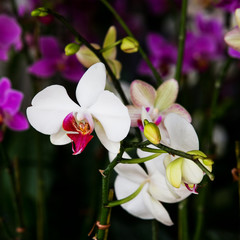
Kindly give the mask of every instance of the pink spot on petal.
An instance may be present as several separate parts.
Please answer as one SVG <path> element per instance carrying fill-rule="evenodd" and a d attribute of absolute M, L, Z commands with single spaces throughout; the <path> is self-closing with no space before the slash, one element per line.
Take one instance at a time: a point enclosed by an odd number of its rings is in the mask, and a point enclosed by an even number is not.
<path fill-rule="evenodd" d="M 150 111 L 150 107 L 147 107 L 145 108 L 148 113 Z"/>
<path fill-rule="evenodd" d="M 143 132 L 144 131 L 144 127 L 141 120 L 139 118 L 137 121 L 137 124 L 141 132 L 142 131 Z"/>
<path fill-rule="evenodd" d="M 162 120 L 162 116 L 161 115 L 156 119 L 155 124 L 158 126 L 160 124 Z"/>

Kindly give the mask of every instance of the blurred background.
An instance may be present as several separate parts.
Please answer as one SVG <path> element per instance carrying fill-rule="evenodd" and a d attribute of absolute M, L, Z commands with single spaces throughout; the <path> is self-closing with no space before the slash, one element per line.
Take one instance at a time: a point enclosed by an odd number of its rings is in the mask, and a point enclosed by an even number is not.
<path fill-rule="evenodd" d="M 201 149 L 214 159 L 214 168 L 215 180 L 211 183 L 206 176 L 198 189 L 199 194 L 190 196 L 186 201 L 188 218 L 189 240 L 193 239 L 199 227 L 203 229 L 201 239 L 212 240 L 230 240 L 240 239 L 239 230 L 239 201 L 238 182 L 234 180 L 231 172 L 237 165 L 235 146 L 239 138 L 240 108 L 240 62 L 237 55 L 231 54 L 224 40 L 224 34 L 236 25 L 233 12 L 240 4 L 236 1 L 191 0 L 188 5 L 187 28 L 182 74 L 177 102 L 184 106 L 192 114 L 193 124 L 200 139 Z M 101 201 L 101 175 L 98 169 L 105 169 L 109 161 L 107 151 L 95 136 L 80 155 L 73 156 L 70 144 L 63 146 L 55 146 L 50 143 L 49 138 L 30 127 L 25 131 L 15 131 L 3 128 L 0 120 L 0 129 L 4 134 L 1 144 L 2 153 L 0 160 L 0 240 L 16 239 L 61 240 L 91 239 L 88 234 L 98 218 Z M 75 90 L 78 80 L 86 69 L 77 59 L 65 60 L 64 47 L 69 43 L 74 41 L 74 37 L 67 28 L 51 16 L 41 17 L 31 17 L 31 10 L 42 6 L 50 8 L 64 16 L 79 33 L 92 43 L 98 43 L 101 47 L 110 25 L 116 26 L 118 39 L 128 36 L 112 14 L 100 0 L 59 0 L 51 1 L 29 0 L 0 0 L 0 16 L 5 15 L 14 20 L 21 30 L 18 47 L 13 45 L 7 47 L 7 58 L 0 59 L 0 77 L 6 77 L 12 82 L 12 88 L 21 91 L 24 95 L 20 112 L 25 113 L 34 95 L 45 87 L 54 84 L 64 85 L 71 97 L 75 100 Z M 176 66 L 181 0 L 111 0 L 110 3 L 127 24 L 159 73 L 164 80 L 174 77 Z M 115 240 L 125 239 L 138 240 L 151 239 L 152 221 L 142 220 L 131 216 L 120 207 L 114 207 L 112 211 L 111 226 L 108 239 Z M 139 53 L 127 54 L 118 49 L 117 58 L 122 64 L 120 81 L 124 84 L 125 94 L 129 96 L 129 84 L 136 79 L 141 79 L 157 87 L 157 82 Z M 31 69 L 35 63 L 44 57 L 39 45 L 43 37 L 52 37 L 58 43 L 60 64 L 48 73 L 44 66 L 45 75 Z M 159 240 L 178 239 L 178 204 L 164 204 L 175 224 L 170 228 L 159 223 Z M 218 80 L 222 83 L 217 96 L 217 103 L 213 113 L 212 105 L 215 89 L 215 84 Z M 113 186 L 115 174 L 110 181 Z M 0 52 L 2 46 L 0 34 Z"/>

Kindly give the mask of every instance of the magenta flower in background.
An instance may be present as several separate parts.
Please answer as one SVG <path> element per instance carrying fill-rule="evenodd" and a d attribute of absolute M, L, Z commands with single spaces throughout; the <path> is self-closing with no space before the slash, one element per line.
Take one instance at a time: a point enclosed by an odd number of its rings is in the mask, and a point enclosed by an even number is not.
<path fill-rule="evenodd" d="M 160 35 L 156 33 L 150 33 L 147 37 L 147 46 L 149 50 L 150 55 L 149 57 L 153 65 L 157 70 L 162 77 L 163 77 L 167 76 L 170 72 L 171 71 L 171 67 L 176 63 L 177 53 L 177 48 L 166 40 Z M 152 73 L 150 69 L 146 63 L 142 59 L 138 68 L 138 72 L 143 75 L 152 75 Z"/>
<path fill-rule="evenodd" d="M 22 46 L 21 41 L 21 28 L 20 26 L 15 19 L 11 17 L 4 14 L 1 14 L 0 17 L 0 60 L 6 61 L 8 58 L 8 52 L 12 46 L 16 49 L 14 50 L 20 50 Z"/>
<path fill-rule="evenodd" d="M 224 41 L 223 26 L 222 22 L 218 19 L 206 17 L 201 14 L 198 14 L 195 19 L 195 26 L 194 31 L 188 31 L 186 35 L 183 68 L 183 72 L 187 74 L 188 73 L 193 70 L 201 71 L 205 71 L 209 67 L 209 63 L 212 61 L 223 58 L 224 48 Z"/>
<path fill-rule="evenodd" d="M 73 81 L 78 82 L 82 75 L 84 71 L 82 66 L 77 59 L 75 55 L 70 56 L 66 56 L 60 49 L 59 45 L 57 41 L 54 37 L 49 36 L 47 37 L 41 37 L 39 42 L 40 46 L 40 51 L 43 57 L 28 68 L 29 72 L 39 77 L 46 78 L 53 76 L 56 72 L 60 72 L 63 77 L 69 80 Z"/>
<path fill-rule="evenodd" d="M 230 12 L 234 12 L 236 8 L 239 8 L 240 6 L 240 0 L 219 0 L 221 1 L 217 3 L 216 6 L 221 8 L 225 10 L 226 11 Z"/>
<path fill-rule="evenodd" d="M 26 14 L 30 14 L 30 12 L 36 8 L 40 3 L 40 1 L 38 0 L 16 0 L 16 4 L 18 9 L 18 12 L 19 16 L 24 16 Z"/>
<path fill-rule="evenodd" d="M 234 57 L 232 58 L 240 59 L 240 52 L 230 47 L 229 46 L 228 51 L 229 56 Z"/>
<path fill-rule="evenodd" d="M 29 125 L 27 120 L 25 116 L 20 112 L 19 111 L 22 99 L 23 99 L 23 95 L 20 91 L 14 90 L 11 87 L 11 83 L 9 79 L 5 77 L 4 77 L 0 79 L 0 142 L 1 140 L 2 142 L 5 129 L 7 127 L 15 131 L 22 131 L 28 129 Z"/>

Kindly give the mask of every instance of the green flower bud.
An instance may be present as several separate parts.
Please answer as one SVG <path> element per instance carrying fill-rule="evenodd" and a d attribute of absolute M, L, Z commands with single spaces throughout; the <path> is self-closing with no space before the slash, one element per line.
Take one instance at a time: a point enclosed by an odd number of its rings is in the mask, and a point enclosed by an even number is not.
<path fill-rule="evenodd" d="M 36 17 L 43 17 L 48 15 L 47 9 L 43 7 L 39 7 L 41 8 L 38 8 L 34 10 L 31 12 L 31 16 Z"/>
<path fill-rule="evenodd" d="M 152 123 L 145 119 L 144 122 L 144 134 L 147 139 L 152 143 L 155 144 L 159 144 L 161 140 L 161 135 L 159 129 L 156 124 Z"/>
<path fill-rule="evenodd" d="M 70 44 L 66 45 L 65 50 L 65 55 L 69 56 L 77 53 L 80 47 L 79 44 L 73 43 L 68 43 Z"/>
<path fill-rule="evenodd" d="M 207 166 L 212 166 L 214 163 L 215 162 L 211 159 L 203 159 L 203 163 Z"/>
<path fill-rule="evenodd" d="M 183 158 L 178 158 L 168 164 L 166 168 L 166 175 L 169 182 L 173 187 L 178 188 L 180 187 L 182 180 L 182 172 Z"/>
<path fill-rule="evenodd" d="M 124 51 L 126 53 L 133 53 L 138 51 L 139 45 L 138 41 L 135 39 L 129 36 L 127 37 L 126 37 L 123 39 L 120 47 L 122 51 Z"/>

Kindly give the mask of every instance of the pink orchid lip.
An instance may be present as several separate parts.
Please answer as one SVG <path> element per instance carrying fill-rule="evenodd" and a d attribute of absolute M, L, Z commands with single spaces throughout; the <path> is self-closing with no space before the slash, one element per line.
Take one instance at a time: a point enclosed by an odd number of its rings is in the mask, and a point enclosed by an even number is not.
<path fill-rule="evenodd" d="M 195 183 L 192 188 L 188 185 L 190 184 L 184 183 L 185 187 L 191 192 L 195 194 L 198 194 L 197 190 L 196 192 L 197 186 Z"/>
<path fill-rule="evenodd" d="M 85 119 L 80 120 L 82 121 L 77 121 L 73 113 L 69 113 L 65 118 L 62 125 L 64 130 L 67 131 L 67 135 L 72 141 L 72 145 L 73 155 L 76 155 L 82 152 L 85 148 L 89 142 L 93 137 L 91 134 L 93 130 L 92 126 L 90 126 L 89 122 Z"/>

